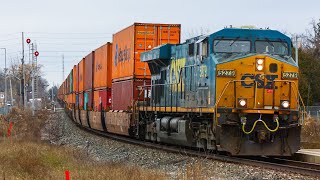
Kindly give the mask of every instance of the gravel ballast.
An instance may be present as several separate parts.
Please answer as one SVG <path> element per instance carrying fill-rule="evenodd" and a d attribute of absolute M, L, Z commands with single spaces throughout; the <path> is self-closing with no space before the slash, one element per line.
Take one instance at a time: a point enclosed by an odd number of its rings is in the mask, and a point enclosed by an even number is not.
<path fill-rule="evenodd" d="M 144 168 L 153 169 L 165 172 L 173 179 L 188 178 L 188 179 L 194 177 L 202 179 L 317 179 L 311 177 L 285 172 L 238 164 L 228 163 L 203 158 L 191 157 L 182 154 L 170 153 L 160 150 L 152 149 L 117 141 L 90 133 L 80 128 L 63 112 L 52 113 L 47 121 L 45 127 L 42 131 L 42 139 L 58 146 L 66 146 L 85 151 L 92 161 L 100 162 L 123 163 Z"/>

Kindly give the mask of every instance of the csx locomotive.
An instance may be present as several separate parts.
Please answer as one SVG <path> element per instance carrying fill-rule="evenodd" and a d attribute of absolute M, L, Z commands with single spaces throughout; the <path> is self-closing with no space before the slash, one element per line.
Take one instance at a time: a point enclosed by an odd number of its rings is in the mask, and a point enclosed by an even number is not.
<path fill-rule="evenodd" d="M 132 37 L 126 34 L 130 28 L 121 31 L 123 37 L 130 37 L 128 41 L 135 40 L 139 43 L 129 43 L 125 40 L 114 36 L 114 45 L 108 44 L 108 67 L 113 64 L 112 68 L 93 68 L 100 67 L 98 63 L 101 59 L 96 62 L 86 57 L 75 68 L 73 72 L 78 79 L 69 81 L 63 85 L 72 87 L 72 83 L 77 83 L 72 94 L 64 94 L 60 91 L 59 98 L 66 103 L 66 108 L 70 115 L 76 122 L 85 127 L 106 132 L 116 133 L 150 141 L 228 153 L 237 156 L 290 156 L 299 150 L 301 125 L 304 115 L 303 111 L 304 107 L 298 89 L 299 68 L 296 62 L 292 57 L 292 43 L 289 37 L 275 30 L 263 29 L 248 29 L 226 28 L 207 36 L 200 36 L 192 38 L 181 44 L 170 44 L 169 37 L 176 37 L 175 43 L 180 42 L 179 31 L 180 26 L 167 26 L 165 32 L 162 27 L 147 24 L 135 24 L 132 29 L 138 32 Z M 135 71 L 126 71 L 122 73 L 142 72 L 150 69 L 137 79 L 134 76 L 132 81 L 118 80 L 112 80 L 112 87 L 108 86 L 105 91 L 105 95 L 112 90 L 112 98 L 103 98 L 101 89 L 80 92 L 80 85 L 84 78 L 89 87 L 98 84 L 108 73 L 102 73 L 95 75 L 85 76 L 82 69 L 84 64 L 86 73 L 106 69 L 113 74 L 119 74 L 120 68 L 131 61 L 138 64 L 130 67 Z M 131 49 L 128 58 L 140 58 L 139 62 L 135 59 L 116 63 L 118 49 Z M 99 55 L 99 49 L 89 57 L 101 57 L 106 55 Z M 127 96 L 134 97 L 133 101 L 125 97 L 129 93 L 133 93 Z M 116 105 L 121 108 L 125 105 L 124 109 L 115 109 Z M 66 97 L 77 100 L 66 100 Z M 153 47 L 153 43 L 161 46 Z M 93 100 L 85 100 L 93 96 Z"/>
<path fill-rule="evenodd" d="M 277 31 L 266 29 L 246 29 L 226 28 L 207 36 L 201 36 L 189 39 L 185 43 L 177 45 L 163 45 L 141 55 L 141 61 L 147 62 L 152 75 L 152 82 L 150 86 L 146 86 L 142 89 L 149 93 L 150 99 L 146 98 L 145 103 L 138 103 L 140 132 L 148 140 L 201 148 L 219 151 L 225 151 L 236 156 L 247 155 L 289 156 L 299 150 L 300 144 L 301 119 L 303 118 L 302 108 L 298 87 L 298 77 L 299 67 L 291 56 L 292 43 L 289 37 Z"/>

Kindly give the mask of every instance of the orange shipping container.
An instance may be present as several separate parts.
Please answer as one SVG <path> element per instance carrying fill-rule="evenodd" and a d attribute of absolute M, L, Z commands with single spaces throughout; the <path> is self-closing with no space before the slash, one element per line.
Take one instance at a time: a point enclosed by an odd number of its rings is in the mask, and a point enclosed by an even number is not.
<path fill-rule="evenodd" d="M 84 78 L 85 80 L 84 73 L 85 69 L 84 68 L 84 59 L 82 59 L 78 65 L 79 69 L 78 67 L 79 72 L 78 75 L 79 88 L 79 92 L 82 92 L 84 89 L 84 81 L 85 83 Z"/>
<path fill-rule="evenodd" d="M 76 65 L 74 65 L 73 72 L 73 90 L 74 92 L 78 92 L 78 66 Z"/>
<path fill-rule="evenodd" d="M 127 79 L 138 78 L 144 78 L 144 69 L 146 66 L 146 77 L 150 79 L 150 72 L 148 66 L 143 63 L 145 62 L 140 62 L 140 54 L 153 48 L 160 45 L 169 43 L 172 44 L 176 44 L 180 43 L 181 25 L 179 24 L 156 24 L 138 23 L 134 23 L 134 24 L 113 35 L 112 66 L 112 78 L 114 82 L 121 80 Z"/>
<path fill-rule="evenodd" d="M 94 66 L 95 52 L 93 51 L 87 55 L 84 59 L 84 89 L 85 91 L 89 90 L 91 91 L 93 87 L 93 70 Z"/>
<path fill-rule="evenodd" d="M 112 69 L 111 65 L 112 61 L 112 45 L 109 41 L 108 43 L 95 50 L 94 67 L 94 89 L 100 88 L 103 87 L 107 87 L 111 88 L 112 82 Z"/>

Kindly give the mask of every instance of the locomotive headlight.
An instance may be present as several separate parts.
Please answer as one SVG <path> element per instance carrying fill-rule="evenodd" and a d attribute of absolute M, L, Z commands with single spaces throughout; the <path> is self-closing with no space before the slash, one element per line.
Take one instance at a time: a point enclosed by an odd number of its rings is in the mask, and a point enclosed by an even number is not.
<path fill-rule="evenodd" d="M 264 59 L 256 59 L 256 70 L 261 71 L 263 70 Z"/>
<path fill-rule="evenodd" d="M 286 109 L 289 108 L 290 104 L 289 101 L 285 100 L 280 102 L 282 103 L 281 104 L 282 108 Z"/>
<path fill-rule="evenodd" d="M 263 66 L 262 65 L 258 65 L 257 68 L 258 71 L 262 71 L 263 70 Z"/>
<path fill-rule="evenodd" d="M 262 65 L 263 63 L 263 59 L 257 59 L 257 63 L 258 65 Z"/>
<path fill-rule="evenodd" d="M 240 106 L 242 107 L 246 107 L 247 103 L 247 100 L 245 99 L 239 99 L 239 101 L 238 101 Z"/>

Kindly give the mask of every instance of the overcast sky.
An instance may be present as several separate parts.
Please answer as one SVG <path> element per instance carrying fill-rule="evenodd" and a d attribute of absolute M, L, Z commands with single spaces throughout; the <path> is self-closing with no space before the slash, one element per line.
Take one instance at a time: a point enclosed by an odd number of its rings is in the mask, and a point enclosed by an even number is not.
<path fill-rule="evenodd" d="M 251 25 L 261 28 L 267 27 L 291 34 L 300 33 L 304 33 L 307 28 L 310 28 L 310 23 L 313 19 L 318 20 L 320 17 L 320 0 L 314 0 L 199 0 L 84 0 L 1 0 L 0 13 L 0 48 L 3 47 L 7 48 L 7 64 L 14 62 L 20 61 L 22 55 L 21 38 L 21 32 L 25 32 L 25 38 L 31 38 L 32 42 L 36 42 L 40 55 L 38 59 L 39 64 L 43 65 L 44 78 L 48 80 L 50 84 L 62 83 L 62 55 L 64 55 L 65 63 L 65 78 L 75 63 L 78 63 L 82 57 L 103 44 L 112 40 L 112 34 L 136 22 L 165 23 L 180 23 L 182 26 L 182 39 L 195 32 L 200 32 L 200 28 L 207 30 L 211 33 L 230 25 L 236 26 Z M 2 50 L 0 53 L 0 68 L 4 68 L 4 54 Z M 26 62 L 28 62 L 28 46 L 25 44 L 25 52 Z"/>

